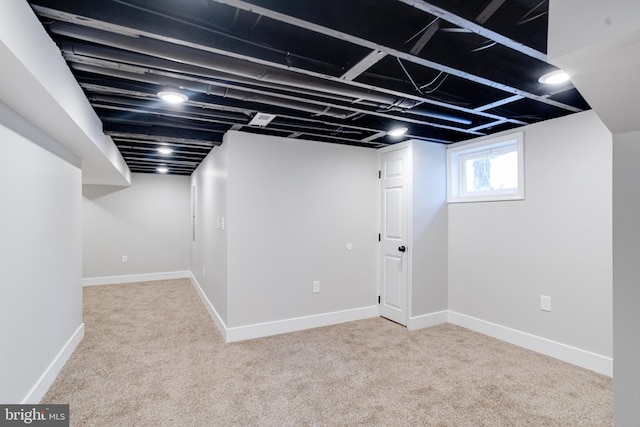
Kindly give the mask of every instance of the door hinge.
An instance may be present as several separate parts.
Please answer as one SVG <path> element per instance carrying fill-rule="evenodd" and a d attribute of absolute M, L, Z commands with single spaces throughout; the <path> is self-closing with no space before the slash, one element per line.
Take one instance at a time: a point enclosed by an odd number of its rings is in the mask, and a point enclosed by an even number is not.
<path fill-rule="evenodd" d="M 381 172 L 379 169 L 378 174 L 378 178 L 381 179 Z"/>
<path fill-rule="evenodd" d="M 379 232 L 378 237 L 378 241 L 381 242 L 381 235 Z"/>
<path fill-rule="evenodd" d="M 378 304 L 382 303 L 381 302 L 381 298 L 382 297 L 378 296 Z"/>

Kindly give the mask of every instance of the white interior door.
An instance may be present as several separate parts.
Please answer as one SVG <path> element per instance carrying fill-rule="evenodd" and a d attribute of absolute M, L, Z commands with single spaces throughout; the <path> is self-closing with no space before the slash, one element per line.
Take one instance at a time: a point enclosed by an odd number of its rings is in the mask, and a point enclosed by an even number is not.
<path fill-rule="evenodd" d="M 380 315 L 384 317 L 406 326 L 407 322 L 408 266 L 407 250 L 411 249 L 407 247 L 408 223 L 408 193 L 407 182 L 409 163 L 407 147 L 380 154 L 380 222 Z"/>

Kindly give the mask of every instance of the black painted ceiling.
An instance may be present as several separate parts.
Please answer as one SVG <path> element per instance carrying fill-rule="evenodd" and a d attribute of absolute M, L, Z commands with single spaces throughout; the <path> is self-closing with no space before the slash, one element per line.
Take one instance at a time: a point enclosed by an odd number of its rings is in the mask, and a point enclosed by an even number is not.
<path fill-rule="evenodd" d="M 210 0 L 29 0 L 33 8 L 60 49 L 86 95 L 133 172 L 155 172 L 158 165 L 166 165 L 173 174 L 190 175 L 207 153 L 222 142 L 223 133 L 233 130 L 377 148 L 411 138 L 443 143 L 455 142 L 585 110 L 590 108 L 571 83 L 545 87 L 537 78 L 556 68 L 546 63 L 547 0 Z M 155 95 L 166 88 L 178 89 L 190 98 L 183 104 L 169 105 Z M 407 135 L 394 139 L 386 132 L 397 125 L 408 128 Z M 275 115 L 266 126 L 249 125 L 254 116 Z M 174 149 L 166 156 L 156 151 L 163 144 Z"/>

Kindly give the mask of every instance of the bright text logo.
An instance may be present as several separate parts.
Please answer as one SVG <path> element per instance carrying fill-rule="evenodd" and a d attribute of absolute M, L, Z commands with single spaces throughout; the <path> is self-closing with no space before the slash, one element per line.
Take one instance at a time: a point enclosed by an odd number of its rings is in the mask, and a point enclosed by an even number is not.
<path fill-rule="evenodd" d="M 0 405 L 0 427 L 9 426 L 27 425 L 53 427 L 69 427 L 69 405 Z"/>

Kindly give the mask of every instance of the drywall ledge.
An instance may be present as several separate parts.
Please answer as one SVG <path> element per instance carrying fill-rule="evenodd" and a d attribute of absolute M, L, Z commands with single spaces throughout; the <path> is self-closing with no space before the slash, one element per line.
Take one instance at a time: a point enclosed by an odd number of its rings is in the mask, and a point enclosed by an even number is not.
<path fill-rule="evenodd" d="M 0 82 L 0 101 L 69 150 L 82 161 L 82 183 L 125 186 L 130 185 L 130 170 L 111 138 L 104 134 L 101 123 L 72 74 L 59 51 L 42 26 L 26 1 L 1 1 L 0 6 L 0 62 L 2 66 L 2 78 Z"/>

